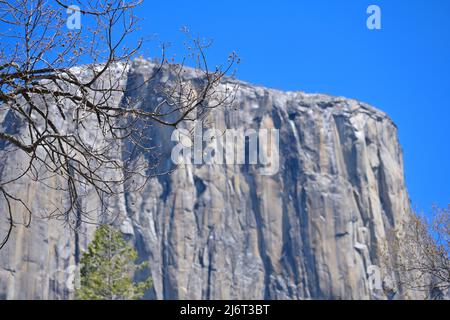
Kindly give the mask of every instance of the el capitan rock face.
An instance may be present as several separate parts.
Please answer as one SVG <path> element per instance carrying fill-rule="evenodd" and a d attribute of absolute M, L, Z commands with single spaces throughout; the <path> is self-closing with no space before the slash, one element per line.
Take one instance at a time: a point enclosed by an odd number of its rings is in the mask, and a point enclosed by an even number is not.
<path fill-rule="evenodd" d="M 142 260 L 148 261 L 154 285 L 145 297 L 161 299 L 369 299 L 401 298 L 400 290 L 391 285 L 393 276 L 381 252 L 390 249 L 385 237 L 410 214 L 409 200 L 404 181 L 402 154 L 397 138 L 397 126 L 383 113 L 359 101 L 324 95 L 277 91 L 230 80 L 226 82 L 239 85 L 234 108 L 220 108 L 211 112 L 209 121 L 217 128 L 274 128 L 279 129 L 279 172 L 272 176 L 261 175 L 257 165 L 197 165 L 179 167 L 172 174 L 152 178 L 141 192 L 123 194 L 110 203 L 110 209 L 117 213 L 116 224 L 136 246 Z M 77 231 L 65 227 L 62 221 L 34 218 L 30 228 L 16 227 L 8 244 L 0 253 L 0 298 L 37 299 L 65 299 L 73 296 L 70 285 L 79 256 L 91 239 L 95 226 L 84 223 Z M 12 188 L 15 193 L 30 200 L 35 210 L 43 208 L 50 202 L 62 201 L 59 192 L 40 189 L 30 180 L 22 180 Z M 163 142 L 163 167 L 171 168 L 170 152 L 174 143 L 169 143 L 172 129 L 155 125 L 151 133 L 155 140 Z M 147 61 L 137 61 L 129 72 L 129 83 L 149 76 L 154 66 Z M 3 155 L 0 173 L 3 178 L 24 160 L 21 154 Z M 155 98 L 152 87 L 143 87 L 134 93 L 150 104 Z M 371 286 L 373 265 L 380 268 L 381 287 Z M 96 199 L 87 197 L 82 204 L 97 210 Z M 7 125 L 7 116 L 2 115 L 4 129 Z M 5 220 L 1 220 L 0 231 L 4 232 Z"/>

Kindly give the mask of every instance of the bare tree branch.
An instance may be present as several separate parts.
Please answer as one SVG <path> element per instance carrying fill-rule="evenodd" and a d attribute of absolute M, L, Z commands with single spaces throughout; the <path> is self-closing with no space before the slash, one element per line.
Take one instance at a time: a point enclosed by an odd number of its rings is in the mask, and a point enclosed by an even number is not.
<path fill-rule="evenodd" d="M 67 9 L 74 8 L 62 1 L 26 0 L 0 1 L 0 37 L 3 45 L 0 49 L 0 115 L 4 118 L 0 133 L 0 155 L 20 151 L 27 162 L 21 169 L 1 176 L 0 190 L 9 224 L 6 237 L 0 243 L 0 249 L 5 245 L 15 224 L 20 223 L 14 214 L 15 201 L 29 214 L 26 226 L 35 213 L 25 199 L 15 195 L 9 188 L 26 178 L 68 196 L 46 213 L 49 218 L 62 219 L 79 227 L 80 219 L 90 220 L 89 212 L 79 204 L 81 199 L 90 193 L 96 194 L 105 208 L 105 214 L 109 213 L 106 203 L 110 198 L 132 190 L 140 190 L 155 173 L 153 169 L 158 163 L 157 153 L 148 136 L 149 128 L 155 125 L 176 127 L 182 122 L 203 118 L 211 109 L 232 103 L 234 88 L 218 89 L 222 79 L 232 72 L 232 68 L 238 60 L 234 53 L 230 55 L 226 64 L 212 69 L 208 66 L 205 51 L 211 43 L 189 37 L 189 57 L 194 63 L 196 78 L 185 77 L 185 58 L 180 64 L 171 63 L 166 59 L 163 45 L 161 63 L 155 64 L 151 76 L 139 83 L 124 83 L 133 67 L 133 56 L 141 49 L 142 41 L 138 41 L 133 48 L 126 48 L 126 38 L 137 30 L 138 20 L 132 12 L 142 1 L 127 2 L 116 0 L 106 2 L 89 0 L 71 2 L 79 7 L 83 18 L 83 27 L 79 30 L 70 30 L 66 27 Z M 154 86 L 160 99 L 156 106 L 144 107 L 139 99 L 131 99 L 132 93 L 146 86 Z M 136 160 L 138 154 L 154 154 L 154 162 L 139 164 Z M 172 76 L 166 81 L 161 81 L 159 75 L 164 72 Z"/>

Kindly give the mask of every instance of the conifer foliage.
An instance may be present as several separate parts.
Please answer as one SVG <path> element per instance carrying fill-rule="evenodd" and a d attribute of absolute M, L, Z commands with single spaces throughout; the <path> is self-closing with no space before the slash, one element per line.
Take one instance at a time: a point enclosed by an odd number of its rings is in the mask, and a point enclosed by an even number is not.
<path fill-rule="evenodd" d="M 151 287 L 152 283 L 150 278 L 144 281 L 138 282 L 133 282 L 133 277 L 136 271 L 145 268 L 147 264 L 135 264 L 138 257 L 136 250 L 125 241 L 120 231 L 116 230 L 112 227 L 107 225 L 102 225 L 95 232 L 94 239 L 89 245 L 87 250 L 83 255 L 81 259 L 80 287 L 76 291 L 76 298 L 82 300 L 134 300 L 141 299 L 147 289 Z"/>

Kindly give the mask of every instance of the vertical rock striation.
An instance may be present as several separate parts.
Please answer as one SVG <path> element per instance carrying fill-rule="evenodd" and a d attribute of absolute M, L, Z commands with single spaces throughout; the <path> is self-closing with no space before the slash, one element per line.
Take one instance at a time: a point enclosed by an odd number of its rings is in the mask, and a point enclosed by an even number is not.
<path fill-rule="evenodd" d="M 384 113 L 358 101 L 318 94 L 307 94 L 300 92 L 283 92 L 254 86 L 229 79 L 223 85 L 239 84 L 234 108 L 215 109 L 210 115 L 210 121 L 216 128 L 279 129 L 279 172 L 271 176 L 261 175 L 257 165 L 194 165 L 180 166 L 171 174 L 152 178 L 141 192 L 123 194 L 110 206 L 118 215 L 118 227 L 134 242 L 142 260 L 148 260 L 154 284 L 146 298 L 167 299 L 379 299 L 404 297 L 399 288 L 390 288 L 395 277 L 381 253 L 389 251 L 388 234 L 410 215 L 409 199 L 405 186 L 401 148 L 397 139 L 397 127 Z M 37 299 L 63 299 L 72 297 L 71 283 L 80 252 L 85 249 L 96 226 L 85 224 L 75 231 L 64 226 L 62 221 L 35 218 L 29 228 L 16 227 L 8 244 L 0 253 L 0 298 Z M 34 209 L 43 209 L 48 203 L 61 201 L 61 194 L 37 188 L 30 179 L 14 185 L 15 192 L 33 203 Z M 152 130 L 153 140 L 162 142 L 163 168 L 171 168 L 170 152 L 174 143 L 169 143 L 172 129 L 156 126 Z M 17 153 L 3 155 L 0 180 L 24 160 Z M 151 63 L 140 61 L 129 72 L 129 83 L 148 76 L 152 69 Z M 152 104 L 155 97 L 153 87 L 146 86 L 133 93 L 143 99 L 143 103 Z M 382 286 L 372 286 L 371 270 L 379 271 Z M 95 209 L 96 199 L 82 200 Z M 2 216 L 0 229 L 3 233 L 6 222 Z M 7 127 L 7 116 L 3 115 L 3 128 Z"/>

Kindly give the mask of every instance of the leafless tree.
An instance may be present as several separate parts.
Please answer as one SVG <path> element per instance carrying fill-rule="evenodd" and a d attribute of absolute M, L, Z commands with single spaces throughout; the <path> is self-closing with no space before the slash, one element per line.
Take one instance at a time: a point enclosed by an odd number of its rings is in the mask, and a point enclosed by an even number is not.
<path fill-rule="evenodd" d="M 434 207 L 432 213 L 431 218 L 414 214 L 410 218 L 403 226 L 391 234 L 389 241 L 396 258 L 393 263 L 393 267 L 398 279 L 398 286 L 405 290 L 415 290 L 424 292 L 430 298 L 447 297 L 450 286 L 450 262 L 449 258 L 450 218 L 450 204 L 448 208 L 442 208 Z"/>
<path fill-rule="evenodd" d="M 24 179 L 32 180 L 67 195 L 65 204 L 59 203 L 45 213 L 46 217 L 63 219 L 70 222 L 74 213 L 79 224 L 80 217 L 89 217 L 89 212 L 80 205 L 80 199 L 93 191 L 102 201 L 130 189 L 137 190 L 155 173 L 150 168 L 157 162 L 141 164 L 136 160 L 136 154 L 156 151 L 149 141 L 146 129 L 153 125 L 178 126 L 181 122 L 201 118 L 212 108 L 229 103 L 233 89 L 219 90 L 219 84 L 237 61 L 236 54 L 231 54 L 224 65 L 209 69 L 204 51 L 211 43 L 190 38 L 186 58 L 194 62 L 196 78 L 185 79 L 185 58 L 177 63 L 166 58 L 164 47 L 158 63 L 154 65 L 152 76 L 131 87 L 124 82 L 132 65 L 133 57 L 141 49 L 141 40 L 132 48 L 126 47 L 128 37 L 137 30 L 139 21 L 132 12 L 141 2 L 115 0 L 105 1 L 87 0 L 71 1 L 70 5 L 62 0 L 51 1 L 39 0 L 0 0 L 0 89 L 0 155 L 2 159 L 13 152 L 22 153 L 27 163 L 22 169 L 0 174 L 0 195 L 4 201 L 0 213 L 4 215 L 9 223 L 6 235 L 0 239 L 0 249 L 4 246 L 17 223 L 29 224 L 34 213 L 32 205 L 12 192 L 10 187 Z M 143 108 L 140 101 L 127 98 L 130 92 L 154 81 L 158 92 L 158 105 Z M 70 29 L 67 25 L 68 14 L 80 15 L 82 29 Z M 14 217 L 14 208 L 19 207 L 28 214 L 25 220 Z M 170 79 L 162 83 L 157 76 L 163 72 L 171 73 Z M 142 181 L 138 186 L 134 181 Z"/>

